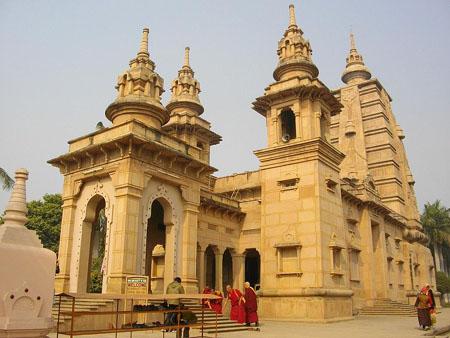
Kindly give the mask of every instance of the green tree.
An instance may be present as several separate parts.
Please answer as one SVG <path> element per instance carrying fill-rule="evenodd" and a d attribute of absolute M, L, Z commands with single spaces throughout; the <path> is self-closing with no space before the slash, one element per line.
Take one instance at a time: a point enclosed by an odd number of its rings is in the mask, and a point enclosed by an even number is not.
<path fill-rule="evenodd" d="M 9 190 L 13 187 L 14 183 L 14 181 L 7 173 L 4 169 L 0 167 L 0 181 L 2 185 L 3 190 Z"/>
<path fill-rule="evenodd" d="M 25 226 L 29 229 L 35 230 L 42 242 L 44 247 L 58 253 L 61 220 L 62 216 L 62 199 L 60 194 L 45 194 L 41 200 L 34 200 L 28 203 L 27 202 L 28 212 L 28 222 Z"/>
<path fill-rule="evenodd" d="M 429 246 L 433 254 L 434 262 L 436 266 L 436 259 L 435 255 L 437 246 L 441 246 L 450 244 L 450 209 L 443 206 L 439 200 L 437 200 L 433 203 L 427 202 L 424 206 L 424 211 L 421 216 L 421 222 L 423 226 L 425 233 L 429 236 L 430 240 Z"/>

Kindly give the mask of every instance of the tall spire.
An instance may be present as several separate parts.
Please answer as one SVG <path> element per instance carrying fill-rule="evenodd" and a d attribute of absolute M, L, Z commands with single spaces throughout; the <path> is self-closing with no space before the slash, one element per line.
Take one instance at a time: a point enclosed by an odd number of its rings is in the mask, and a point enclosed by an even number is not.
<path fill-rule="evenodd" d="M 148 42 L 149 28 L 144 28 L 140 45 L 140 49 L 138 53 L 138 56 L 145 56 L 145 55 L 149 56 L 148 47 Z"/>
<path fill-rule="evenodd" d="M 130 68 L 119 76 L 116 87 L 118 91 L 118 95 L 115 101 L 106 109 L 106 117 L 111 120 L 114 124 L 118 124 L 135 119 L 152 126 L 156 128 L 160 128 L 162 124 L 166 123 L 169 117 L 161 102 L 161 95 L 164 91 L 163 86 L 163 80 L 155 71 L 155 63 L 149 58 L 148 43 L 149 29 L 144 27 L 137 56 L 129 62 Z"/>
<path fill-rule="evenodd" d="M 297 25 L 295 15 L 294 5 L 290 4 L 289 7 L 289 24 L 283 36 L 279 42 L 277 52 L 279 59 L 278 65 L 273 74 L 276 81 L 285 79 L 296 76 L 307 76 L 311 78 L 317 77 L 319 72 L 317 68 L 312 61 L 311 55 L 312 53 L 310 42 L 303 37 L 303 32 Z"/>
<path fill-rule="evenodd" d="M 189 47 L 185 47 L 184 65 L 183 67 L 189 67 L 190 69 L 189 60 L 189 55 L 190 49 Z"/>
<path fill-rule="evenodd" d="M 364 64 L 362 55 L 359 54 L 356 48 L 354 34 L 350 32 L 350 50 L 349 55 L 346 59 L 346 68 L 343 73 L 341 78 L 343 82 L 347 84 L 351 84 L 358 83 L 371 78 L 371 74 L 368 68 Z"/>
<path fill-rule="evenodd" d="M 290 19 L 289 24 L 289 28 L 294 26 L 297 27 L 295 15 L 295 11 L 294 6 L 295 5 L 291 4 L 289 6 L 289 17 Z"/>
<path fill-rule="evenodd" d="M 178 72 L 178 76 L 172 83 L 171 91 L 172 93 L 171 99 L 166 108 L 172 113 L 176 109 L 181 108 L 185 110 L 189 110 L 199 115 L 203 113 L 204 109 L 200 102 L 199 95 L 200 91 L 200 85 L 194 76 L 194 72 L 190 66 L 189 54 L 190 48 L 186 46 L 184 56 L 184 63 L 182 67 Z"/>

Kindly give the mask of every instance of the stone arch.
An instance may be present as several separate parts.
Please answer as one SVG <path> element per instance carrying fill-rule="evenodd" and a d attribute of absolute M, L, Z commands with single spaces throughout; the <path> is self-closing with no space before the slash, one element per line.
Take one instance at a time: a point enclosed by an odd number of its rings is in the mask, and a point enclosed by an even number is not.
<path fill-rule="evenodd" d="M 261 261 L 260 254 L 258 250 L 254 248 L 248 248 L 244 251 L 245 261 L 245 281 L 248 281 L 252 287 L 260 284 L 261 266 Z"/>
<path fill-rule="evenodd" d="M 296 118 L 295 114 L 291 108 L 287 107 L 287 108 L 282 109 L 279 114 L 279 119 L 280 123 L 279 123 L 281 131 L 281 137 L 283 142 L 288 142 L 293 139 L 297 138 L 296 122 Z"/>
<path fill-rule="evenodd" d="M 230 248 L 226 248 L 223 254 L 222 261 L 223 259 L 222 266 L 222 290 L 226 290 L 226 285 L 233 285 L 234 278 L 233 275 L 233 260 L 232 255 L 234 250 Z"/>
<path fill-rule="evenodd" d="M 102 266 L 104 266 L 104 270 L 102 284 L 102 293 L 106 293 L 110 263 L 110 249 L 111 227 L 113 216 L 113 207 L 111 203 L 108 194 L 102 189 L 103 185 L 98 183 L 85 198 L 79 221 L 79 232 L 77 237 L 76 264 L 75 268 L 76 292 L 86 292 L 88 285 L 89 261 L 91 253 L 91 236 L 93 223 L 97 215 L 99 203 L 104 203 L 104 207 L 106 220 L 104 259 Z"/>
<path fill-rule="evenodd" d="M 175 275 L 177 270 L 177 244 L 179 229 L 180 229 L 179 218 L 175 210 L 175 203 L 170 196 L 163 184 L 157 186 L 156 191 L 151 194 L 144 210 L 144 214 L 142 220 L 142 238 L 141 273 L 145 273 L 146 263 L 147 239 L 147 234 L 148 220 L 151 216 L 152 203 L 156 200 L 162 205 L 164 212 L 164 224 L 166 227 L 166 245 L 165 249 L 166 253 L 166 267 L 172 266 L 172 269 L 165 269 L 165 283 L 172 280 Z"/>

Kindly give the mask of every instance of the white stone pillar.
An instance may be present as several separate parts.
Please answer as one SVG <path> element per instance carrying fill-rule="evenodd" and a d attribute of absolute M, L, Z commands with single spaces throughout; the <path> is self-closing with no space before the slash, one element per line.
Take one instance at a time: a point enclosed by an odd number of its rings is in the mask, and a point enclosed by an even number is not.
<path fill-rule="evenodd" d="M 232 254 L 233 270 L 233 285 L 232 287 L 236 289 L 242 289 L 243 287 L 245 271 L 245 255 L 241 254 L 234 254 L 233 256 Z"/>

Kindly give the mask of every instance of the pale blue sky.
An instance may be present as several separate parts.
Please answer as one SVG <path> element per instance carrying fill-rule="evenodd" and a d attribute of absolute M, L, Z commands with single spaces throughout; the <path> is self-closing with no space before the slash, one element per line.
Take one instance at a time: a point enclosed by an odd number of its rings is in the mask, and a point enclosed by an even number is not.
<path fill-rule="evenodd" d="M 103 112 L 116 95 L 114 87 L 117 75 L 128 67 L 128 62 L 137 53 L 142 27 L 150 26 L 150 53 L 159 73 L 165 80 L 164 103 L 169 99 L 169 86 L 181 64 L 185 45 L 191 47 L 191 64 L 202 87 L 201 99 L 205 109 L 203 117 L 212 122 L 212 129 L 223 136 L 223 142 L 213 148 L 212 164 L 219 169 L 218 175 L 257 169 L 258 163 L 252 151 L 266 145 L 265 123 L 262 117 L 251 109 L 251 103 L 272 80 L 272 72 L 276 64 L 276 44 L 288 24 L 288 6 L 291 1 L 237 1 L 4 1 L 0 5 L 0 166 L 12 174 L 17 167 L 27 167 L 30 172 L 28 199 L 40 198 L 45 192 L 61 192 L 62 178 L 57 170 L 45 162 L 67 151 L 67 140 L 92 132 L 98 120 L 108 124 Z M 392 96 L 394 113 L 406 136 L 405 143 L 415 181 L 420 210 L 425 201 L 439 198 L 450 208 L 450 95 L 449 91 L 450 17 L 450 1 L 370 0 L 307 0 L 295 1 L 298 23 L 311 43 L 313 50 L 313 59 L 320 71 L 319 78 L 332 89 L 341 85 L 340 79 L 349 47 L 348 36 L 351 26 L 356 36 L 357 47 L 374 77 L 378 78 Z M 0 190 L 0 212 L 4 209 L 9 193 Z"/>

